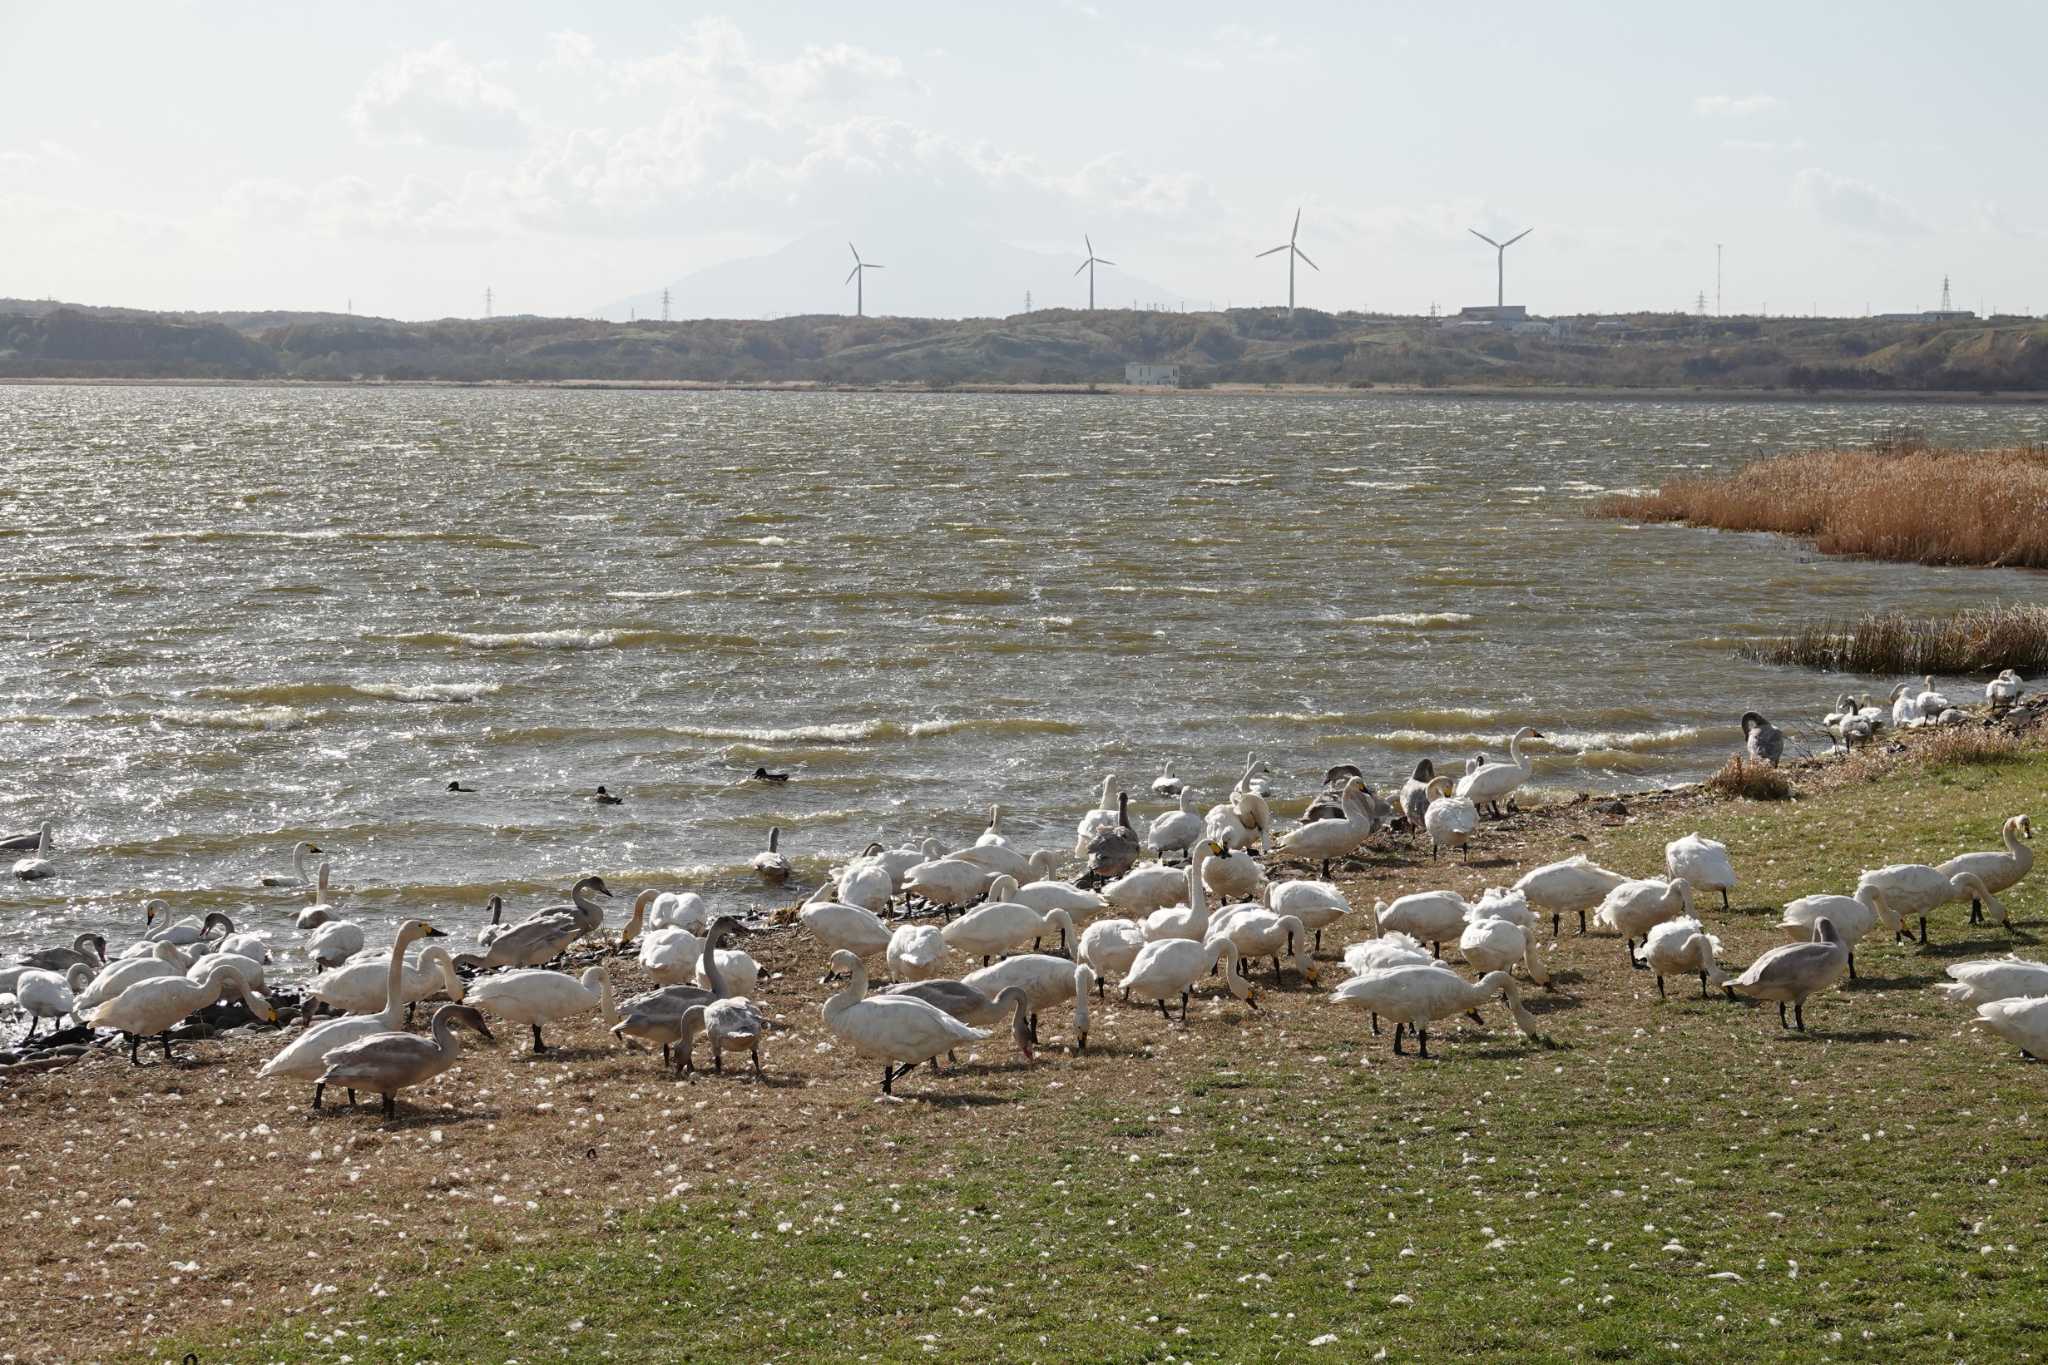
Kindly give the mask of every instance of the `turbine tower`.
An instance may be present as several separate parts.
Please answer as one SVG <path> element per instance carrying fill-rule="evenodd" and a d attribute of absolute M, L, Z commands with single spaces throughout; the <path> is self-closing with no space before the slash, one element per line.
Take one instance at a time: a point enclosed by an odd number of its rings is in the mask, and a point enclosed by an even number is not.
<path fill-rule="evenodd" d="M 1114 266 L 1115 262 L 1096 257 L 1093 252 L 1092 242 L 1084 232 L 1084 242 L 1087 247 L 1087 257 L 1074 273 L 1077 277 L 1083 269 L 1088 270 L 1089 280 L 1089 310 L 1093 311 L 1095 307 L 1095 274 L 1094 269 L 1095 265 Z"/>
<path fill-rule="evenodd" d="M 1506 249 L 1531 233 L 1532 229 L 1527 229 L 1504 242 L 1498 242 L 1474 229 L 1468 229 L 1472 234 L 1495 248 L 1497 252 L 1497 307 L 1504 307 L 1504 254 Z"/>
<path fill-rule="evenodd" d="M 849 248 L 855 263 L 845 282 L 856 282 L 856 317 L 864 316 L 864 274 L 865 270 L 886 268 L 882 265 L 863 262 L 854 246 L 849 241 Z"/>
<path fill-rule="evenodd" d="M 1296 242 L 1302 210 L 1298 207 L 1289 242 L 1256 254 L 1255 258 L 1261 258 L 1284 251 L 1288 253 L 1289 273 L 1289 295 L 1288 308 L 1290 315 L 1295 307 L 1295 257 L 1307 263 L 1319 272 L 1319 268 L 1298 246 Z"/>

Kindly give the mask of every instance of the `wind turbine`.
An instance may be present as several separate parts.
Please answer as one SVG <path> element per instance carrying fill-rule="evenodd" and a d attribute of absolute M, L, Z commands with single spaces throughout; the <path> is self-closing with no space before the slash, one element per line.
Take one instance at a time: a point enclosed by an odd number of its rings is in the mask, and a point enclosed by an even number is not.
<path fill-rule="evenodd" d="M 1504 242 L 1498 242 L 1474 229 L 1468 229 L 1472 234 L 1495 248 L 1497 252 L 1497 307 L 1504 307 L 1504 254 L 1506 249 L 1533 231 L 1531 227 Z"/>
<path fill-rule="evenodd" d="M 849 241 L 849 248 L 855 263 L 845 282 L 855 282 L 857 290 L 856 297 L 857 302 L 856 313 L 857 318 L 864 315 L 864 271 L 871 269 L 886 268 L 879 264 L 863 262 L 856 250 Z"/>
<path fill-rule="evenodd" d="M 1257 253 L 1255 259 L 1284 251 L 1289 253 L 1289 300 L 1288 307 L 1290 315 L 1295 306 L 1295 258 L 1297 257 L 1319 272 L 1319 268 L 1296 244 L 1302 211 L 1298 208 L 1288 243 Z"/>
<path fill-rule="evenodd" d="M 1096 257 L 1093 252 L 1092 242 L 1084 232 L 1084 242 L 1087 246 L 1088 255 L 1074 273 L 1077 277 L 1085 268 L 1089 275 L 1089 310 L 1093 312 L 1095 305 L 1095 276 L 1094 269 L 1095 265 L 1114 266 L 1115 262 Z"/>

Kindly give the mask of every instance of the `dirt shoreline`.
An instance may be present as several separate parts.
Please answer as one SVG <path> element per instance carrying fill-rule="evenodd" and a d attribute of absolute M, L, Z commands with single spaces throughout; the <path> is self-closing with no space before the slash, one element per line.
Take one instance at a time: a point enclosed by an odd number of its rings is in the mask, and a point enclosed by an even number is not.
<path fill-rule="evenodd" d="M 1541 862 L 1585 851 L 1602 832 L 1726 803 L 1692 785 L 1601 797 L 1585 796 L 1485 823 L 1473 862 L 1434 862 L 1403 839 L 1382 839 L 1336 877 L 1358 911 L 1324 937 L 1321 986 L 1286 981 L 1248 1012 L 1216 991 L 1198 993 L 1192 1030 L 1164 1029 L 1152 1007 L 1101 1005 L 1085 1053 L 1068 1056 L 1066 1014 L 1048 1011 L 1039 1061 L 1027 1065 L 992 1038 L 953 1077 L 908 1079 L 909 1104 L 877 1106 L 875 1068 L 840 1049 L 818 1020 L 824 952 L 791 925 L 744 942 L 770 973 L 756 997 L 782 1025 L 764 1049 L 768 1081 L 664 1076 L 656 1053 L 618 1049 L 594 1018 L 553 1030 L 554 1049 L 535 1058 L 515 1025 L 404 1100 L 400 1121 L 385 1125 L 371 1109 L 311 1111 L 301 1082 L 258 1082 L 253 1073 L 279 1043 L 274 1032 L 186 1044 L 189 1059 L 131 1067 L 121 1049 L 101 1050 L 67 1069 L 0 1081 L 0 1217 L 18 1232 L 0 1280 L 18 1322 L 9 1349 L 30 1360 L 136 1356 L 169 1334 L 266 1332 L 281 1323 L 325 1334 L 347 1322 L 352 1300 L 524 1246 L 564 1238 L 600 1239 L 621 1214 L 662 1201 L 707 1198 L 737 1171 L 767 1186 L 807 1169 L 820 1135 L 844 1131 L 888 1138 L 887 1180 L 908 1181 L 989 1137 L 987 1104 L 1002 1104 L 1006 1132 L 1029 1132 L 1078 1103 L 1166 1103 L 1220 1055 L 1285 1057 L 1336 1046 L 1360 1032 L 1361 1021 L 1324 1003 L 1346 943 L 1368 935 L 1372 902 L 1429 885 L 1475 894 Z M 1873 782 L 1914 761 L 1913 741 L 1789 765 L 1802 801 L 1824 801 L 1841 786 Z M 1609 940 L 1574 946 L 1569 931 L 1559 948 L 1583 974 L 1571 992 L 1587 999 L 1630 985 Z M 649 985 L 630 957 L 611 959 L 620 995 Z M 440 927 L 467 938 L 476 912 L 466 908 Z M 2030 707 L 2010 723 L 2023 730 L 2048 711 Z"/>

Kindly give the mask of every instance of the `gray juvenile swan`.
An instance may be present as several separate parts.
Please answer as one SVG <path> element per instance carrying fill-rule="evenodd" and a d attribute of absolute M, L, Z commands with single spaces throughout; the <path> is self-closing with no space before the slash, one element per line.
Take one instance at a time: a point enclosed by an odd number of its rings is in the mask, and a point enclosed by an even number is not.
<path fill-rule="evenodd" d="M 451 1003 L 440 1006 L 434 1013 L 429 1039 L 402 1032 L 377 1033 L 327 1054 L 327 1067 L 317 1082 L 315 1108 L 319 1107 L 319 1093 L 332 1084 L 348 1089 L 353 1104 L 355 1090 L 369 1090 L 382 1094 L 385 1118 L 396 1118 L 395 1096 L 398 1091 L 415 1086 L 452 1067 L 462 1051 L 453 1031 L 458 1023 L 470 1028 L 487 1040 L 493 1038 L 481 1013 L 472 1006 Z"/>
<path fill-rule="evenodd" d="M 1803 1001 L 1840 981 L 1847 971 L 1849 950 L 1830 919 L 1822 915 L 1814 923 L 1814 942 L 1781 945 L 1766 952 L 1727 987 L 1739 995 L 1778 1002 L 1781 1028 L 1786 1026 L 1786 1004 L 1793 1005 L 1793 1023 L 1803 1033 Z"/>

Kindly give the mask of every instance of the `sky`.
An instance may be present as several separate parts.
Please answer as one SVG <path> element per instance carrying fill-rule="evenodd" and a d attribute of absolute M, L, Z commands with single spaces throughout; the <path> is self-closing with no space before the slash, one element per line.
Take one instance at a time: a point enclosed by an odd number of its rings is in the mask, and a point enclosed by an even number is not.
<path fill-rule="evenodd" d="M 925 246 L 926 279 L 1006 313 L 1024 306 L 1019 280 L 1000 276 L 994 245 L 1083 258 L 1083 233 L 1166 308 L 1285 303 L 1286 257 L 1254 255 L 1284 241 L 1299 206 L 1303 305 L 1410 313 L 1493 301 L 1495 253 L 1467 233 L 1532 234 L 1507 253 L 1507 299 L 1542 314 L 1716 307 L 1716 243 L 1724 247 L 1721 311 L 1846 315 L 1934 307 L 1948 273 L 1957 308 L 2048 311 L 2048 190 L 2036 141 L 2048 117 L 2048 5 L 1718 4 L 1149 3 L 602 4 L 450 3 L 313 5 L 0 1 L 0 295 L 163 309 L 316 309 L 423 318 L 516 312 L 624 318 L 626 302 L 716 267 L 775 254 L 780 288 L 760 311 L 852 311 L 843 238 L 889 267 L 868 279 L 870 313 L 907 298 Z M 1085 304 L 1085 278 L 1038 287 L 1038 306 Z"/>

